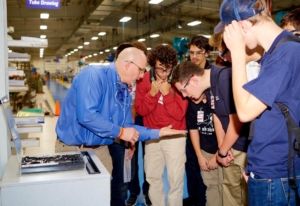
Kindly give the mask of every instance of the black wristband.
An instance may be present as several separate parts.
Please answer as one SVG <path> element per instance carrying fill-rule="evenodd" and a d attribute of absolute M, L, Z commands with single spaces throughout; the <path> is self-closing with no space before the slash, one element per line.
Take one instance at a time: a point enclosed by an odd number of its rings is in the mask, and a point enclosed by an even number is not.
<path fill-rule="evenodd" d="M 219 149 L 218 152 L 218 156 L 222 158 L 224 158 L 228 156 L 228 152 L 227 151 L 226 155 L 221 154 Z"/>

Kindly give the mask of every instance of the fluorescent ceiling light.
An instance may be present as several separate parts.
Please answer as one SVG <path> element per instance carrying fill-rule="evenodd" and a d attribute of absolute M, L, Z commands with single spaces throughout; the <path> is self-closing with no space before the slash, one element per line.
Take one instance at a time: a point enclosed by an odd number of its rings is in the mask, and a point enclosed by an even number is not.
<path fill-rule="evenodd" d="M 92 57 L 92 55 L 87 56 L 90 57 Z"/>
<path fill-rule="evenodd" d="M 147 3 L 152 4 L 158 4 L 164 0 L 151 0 Z"/>
<path fill-rule="evenodd" d="M 195 26 L 201 24 L 201 21 L 194 21 L 187 24 L 189 26 Z"/>
<path fill-rule="evenodd" d="M 64 55 L 67 57 L 68 55 L 69 54 Z"/>
<path fill-rule="evenodd" d="M 84 42 L 84 45 L 89 45 L 91 43 L 87 42 Z"/>
<path fill-rule="evenodd" d="M 40 29 L 42 30 L 46 30 L 47 28 L 47 26 L 45 25 L 40 25 Z"/>
<path fill-rule="evenodd" d="M 73 51 L 69 52 L 72 54 L 75 52 Z"/>
<path fill-rule="evenodd" d="M 114 50 L 118 49 L 116 48 L 118 47 L 113 47 Z"/>
<path fill-rule="evenodd" d="M 99 36 L 103 36 L 106 35 L 106 32 L 102 32 L 98 33 Z"/>
<path fill-rule="evenodd" d="M 99 54 L 95 53 L 92 55 L 96 56 Z"/>
<path fill-rule="evenodd" d="M 79 50 L 78 49 L 74 49 L 75 52 Z"/>
<path fill-rule="evenodd" d="M 127 22 L 132 19 L 131 18 L 131 17 L 126 16 L 122 18 L 118 21 L 121 22 Z"/>
<path fill-rule="evenodd" d="M 160 37 L 159 36 L 159 34 L 153 34 L 149 36 L 152 38 Z"/>
<path fill-rule="evenodd" d="M 147 47 L 147 50 L 151 50 L 151 47 Z"/>
<path fill-rule="evenodd" d="M 88 65 L 100 65 L 104 64 L 100 62 L 98 63 L 91 63 Z"/>
<path fill-rule="evenodd" d="M 78 49 L 82 49 L 84 47 L 82 46 L 78 46 Z"/>
<path fill-rule="evenodd" d="M 106 49 L 105 52 L 110 52 L 110 50 L 108 49 Z"/>
<path fill-rule="evenodd" d="M 49 14 L 47 13 L 41 13 L 40 16 L 41 19 L 48 19 L 49 18 Z"/>
<path fill-rule="evenodd" d="M 13 52 L 11 51 L 13 50 L 8 50 L 9 53 Z"/>
<path fill-rule="evenodd" d="M 40 48 L 40 50 L 44 50 L 44 48 Z"/>
<path fill-rule="evenodd" d="M 46 37 L 46 35 L 40 35 L 40 38 L 45 39 Z"/>
<path fill-rule="evenodd" d="M 139 42 L 142 42 L 146 40 L 143 38 L 138 39 Z"/>
<path fill-rule="evenodd" d="M 201 35 L 207 38 L 210 38 L 212 36 L 210 35 Z"/>
<path fill-rule="evenodd" d="M 92 37 L 91 40 L 97 40 L 99 38 L 97 37 Z"/>
<path fill-rule="evenodd" d="M 101 54 L 103 54 L 103 51 L 98 52 Z"/>

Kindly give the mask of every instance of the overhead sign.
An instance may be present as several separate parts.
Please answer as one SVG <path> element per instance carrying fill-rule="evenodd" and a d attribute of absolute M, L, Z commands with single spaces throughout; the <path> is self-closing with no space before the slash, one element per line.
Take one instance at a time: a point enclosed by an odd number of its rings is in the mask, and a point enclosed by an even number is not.
<path fill-rule="evenodd" d="M 31 8 L 46 9 L 60 9 L 60 0 L 26 0 L 26 2 L 27 8 Z"/>

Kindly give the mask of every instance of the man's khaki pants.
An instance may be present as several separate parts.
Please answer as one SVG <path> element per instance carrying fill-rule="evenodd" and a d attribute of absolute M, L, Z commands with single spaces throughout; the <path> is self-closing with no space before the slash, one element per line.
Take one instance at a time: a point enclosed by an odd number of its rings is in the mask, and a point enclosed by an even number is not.
<path fill-rule="evenodd" d="M 164 195 L 164 182 L 162 178 L 164 171 L 165 165 L 167 168 L 167 176 L 170 188 L 167 198 L 168 205 L 173 206 L 182 206 L 183 188 L 184 174 L 186 158 L 185 148 L 186 146 L 186 135 L 178 135 L 181 137 L 164 138 L 160 140 L 154 140 L 146 142 L 145 147 L 145 165 L 146 179 L 150 185 L 149 192 L 149 197 L 151 201 L 153 206 L 165 206 Z"/>
<path fill-rule="evenodd" d="M 248 205 L 248 188 L 242 174 L 247 164 L 246 153 L 247 152 L 244 152 L 238 151 L 234 149 L 231 149 L 232 153 L 233 153 L 234 159 L 230 164 L 228 167 L 223 167 L 223 205 L 226 206 L 244 206 Z"/>
<path fill-rule="evenodd" d="M 214 170 L 206 171 L 201 170 L 201 173 L 203 181 L 207 188 L 206 191 L 207 201 L 206 206 L 222 206 L 222 189 L 223 175 L 222 168 L 220 165 L 218 168 Z M 207 160 L 209 160 L 215 155 L 206 152 L 203 150 L 201 150 L 202 153 Z"/>
<path fill-rule="evenodd" d="M 112 174 L 112 161 L 111 157 L 109 153 L 108 146 L 101 146 L 97 148 L 94 149 L 90 148 L 86 148 L 82 146 L 80 147 L 79 147 L 81 151 L 93 150 L 102 163 L 110 174 Z M 76 148 L 76 146 L 69 146 L 65 144 L 59 140 L 57 138 L 55 146 L 56 152 L 62 151 L 65 149 L 69 149 Z"/>

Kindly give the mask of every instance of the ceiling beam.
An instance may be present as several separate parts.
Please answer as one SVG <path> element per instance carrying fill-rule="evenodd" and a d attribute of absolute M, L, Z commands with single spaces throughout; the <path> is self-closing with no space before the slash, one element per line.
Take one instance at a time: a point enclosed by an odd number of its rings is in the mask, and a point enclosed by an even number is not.
<path fill-rule="evenodd" d="M 86 12 L 83 16 L 82 15 L 77 25 L 73 30 L 72 32 L 69 36 L 63 43 L 62 45 L 63 45 L 68 42 L 68 41 L 76 32 L 86 20 L 87 20 L 91 13 L 95 11 L 100 5 L 104 0 L 95 0 L 96 3 L 95 4 L 93 8 L 87 11 Z M 58 53 L 61 47 L 55 52 Z"/>

